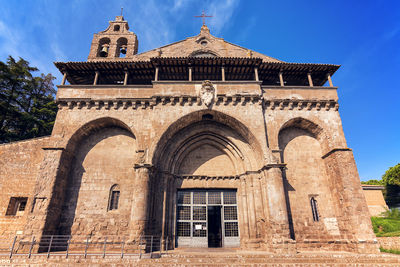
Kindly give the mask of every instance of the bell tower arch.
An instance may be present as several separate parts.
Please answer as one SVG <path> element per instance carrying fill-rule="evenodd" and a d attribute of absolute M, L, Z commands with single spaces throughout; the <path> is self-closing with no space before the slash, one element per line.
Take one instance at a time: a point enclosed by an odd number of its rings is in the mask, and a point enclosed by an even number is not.
<path fill-rule="evenodd" d="M 104 61 L 127 60 L 132 59 L 135 54 L 137 54 L 138 48 L 138 40 L 136 34 L 130 31 L 129 30 L 129 26 L 127 21 L 125 21 L 123 16 L 116 16 L 116 18 L 114 21 L 110 21 L 107 29 L 98 33 L 94 34 L 89 55 L 88 57 L 88 61 Z"/>

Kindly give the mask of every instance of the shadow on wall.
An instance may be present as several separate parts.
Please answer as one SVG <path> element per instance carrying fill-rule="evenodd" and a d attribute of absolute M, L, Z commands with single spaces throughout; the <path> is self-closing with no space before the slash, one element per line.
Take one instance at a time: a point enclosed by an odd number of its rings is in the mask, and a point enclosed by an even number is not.
<path fill-rule="evenodd" d="M 89 165 L 92 170 L 89 174 L 93 177 L 87 177 L 94 179 L 98 176 L 107 175 L 105 168 L 110 168 L 106 164 L 111 164 L 114 159 L 115 153 L 107 150 L 116 148 L 119 144 L 110 144 L 114 138 L 112 137 L 123 136 L 134 138 L 133 135 L 126 130 L 115 127 L 109 127 L 101 130 L 84 139 L 77 147 L 70 168 L 70 172 L 68 177 L 68 181 L 65 194 L 64 202 L 62 206 L 62 213 L 58 231 L 60 235 L 68 235 L 72 234 L 71 229 L 75 219 L 79 195 L 83 176 L 87 170 L 85 171 L 84 162 L 87 161 L 85 165 Z M 99 146 L 107 141 L 107 144 L 99 148 Z M 89 153 L 95 154 L 88 158 Z"/>

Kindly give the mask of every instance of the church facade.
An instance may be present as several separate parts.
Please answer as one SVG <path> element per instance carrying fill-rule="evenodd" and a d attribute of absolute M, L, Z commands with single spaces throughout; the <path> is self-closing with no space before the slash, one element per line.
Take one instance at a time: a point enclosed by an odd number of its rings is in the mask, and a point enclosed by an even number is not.
<path fill-rule="evenodd" d="M 228 42 L 212 35 L 205 24 L 196 36 L 137 55 L 138 39 L 121 15 L 105 30 L 94 35 L 88 60 L 84 62 L 55 62 L 56 67 L 64 74 L 62 84 L 58 86 L 57 99 L 59 110 L 51 136 L 7 144 L 0 146 L 1 181 L 0 214 L 0 235 L 6 238 L 18 235 L 29 240 L 34 235 L 38 241 L 44 235 L 66 235 L 74 237 L 103 237 L 136 239 L 144 235 L 152 235 L 171 240 L 168 247 L 228 247 L 276 252 L 316 251 L 321 250 L 360 252 L 374 252 L 378 251 L 352 151 L 347 146 L 338 109 L 337 87 L 333 86 L 331 77 L 339 65 L 287 63 Z"/>

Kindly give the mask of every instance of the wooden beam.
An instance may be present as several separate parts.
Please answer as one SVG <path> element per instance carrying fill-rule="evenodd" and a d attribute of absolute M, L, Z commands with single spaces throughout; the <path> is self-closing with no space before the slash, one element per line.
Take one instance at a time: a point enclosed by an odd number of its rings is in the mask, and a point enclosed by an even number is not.
<path fill-rule="evenodd" d="M 283 73 L 281 72 L 279 72 L 279 74 L 280 86 L 282 86 L 283 88 L 284 84 L 283 77 Z"/>
<path fill-rule="evenodd" d="M 327 76 L 330 88 L 331 87 L 333 87 L 333 83 L 331 77 L 331 76 L 328 72 Z"/>
<path fill-rule="evenodd" d="M 258 68 L 256 67 L 254 68 L 255 76 L 255 80 L 258 81 L 259 81 Z"/>
<path fill-rule="evenodd" d="M 128 71 L 125 71 L 124 81 L 123 85 L 127 85 L 128 77 Z"/>
<path fill-rule="evenodd" d="M 99 76 L 99 71 L 95 71 L 95 76 L 94 80 L 93 85 L 97 85 Z"/>
<path fill-rule="evenodd" d="M 313 83 L 311 75 L 311 73 L 307 73 L 308 80 L 310 88 L 311 87 L 313 87 Z"/>
<path fill-rule="evenodd" d="M 158 81 L 159 69 L 158 65 L 155 69 L 155 76 L 154 80 L 157 81 Z"/>
<path fill-rule="evenodd" d="M 67 72 L 65 70 L 63 77 L 61 84 L 61 85 L 65 85 L 66 80 L 67 76 Z"/>

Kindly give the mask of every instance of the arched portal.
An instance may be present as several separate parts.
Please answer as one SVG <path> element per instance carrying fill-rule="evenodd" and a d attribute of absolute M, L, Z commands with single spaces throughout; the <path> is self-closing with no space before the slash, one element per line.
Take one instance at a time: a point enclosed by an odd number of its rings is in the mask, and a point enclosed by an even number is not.
<path fill-rule="evenodd" d="M 241 240 L 249 239 L 249 226 L 256 228 L 254 211 L 249 203 L 252 192 L 247 195 L 243 194 L 247 189 L 246 182 L 251 185 L 253 176 L 248 173 L 257 173 L 262 165 L 262 153 L 259 146 L 251 132 L 241 123 L 233 118 L 221 113 L 208 111 L 202 111 L 190 114 L 170 126 L 161 138 L 154 153 L 153 161 L 156 172 L 153 183 L 153 190 L 159 190 L 155 195 L 164 197 L 155 198 L 152 204 L 150 224 L 156 225 L 152 231 L 159 232 L 164 236 L 175 236 L 175 246 L 182 247 L 239 247 Z M 162 184 L 163 188 L 158 187 Z"/>

